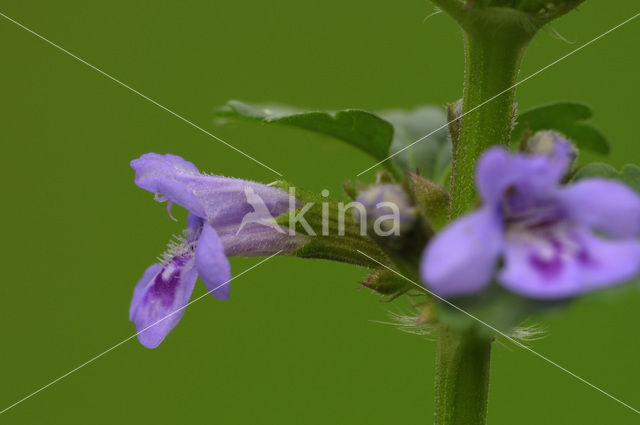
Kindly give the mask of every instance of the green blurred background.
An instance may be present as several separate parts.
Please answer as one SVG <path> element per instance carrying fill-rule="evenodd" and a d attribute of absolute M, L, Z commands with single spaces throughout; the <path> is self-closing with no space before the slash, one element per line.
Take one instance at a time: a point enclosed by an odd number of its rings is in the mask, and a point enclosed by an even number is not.
<path fill-rule="evenodd" d="M 129 161 L 147 151 L 176 153 L 194 162 L 204 171 L 270 182 L 276 176 L 1 17 L 0 120 L 2 132 L 1 207 L 2 327 L 0 410 L 136 332 L 127 317 L 133 285 L 182 224 L 172 222 L 150 194 L 134 186 Z M 357 107 L 371 110 L 443 103 L 460 98 L 463 60 L 461 37 L 452 20 L 442 14 L 423 20 L 434 8 L 426 1 L 341 0 L 252 2 L 162 1 L 2 1 L 0 11 L 275 168 L 299 186 L 339 194 L 342 182 L 374 163 L 367 156 L 339 142 L 289 129 L 249 125 L 215 129 L 212 111 L 230 98 L 252 101 L 277 101 L 314 109 Z M 434 343 L 378 323 L 403 305 L 381 303 L 378 296 L 357 287 L 367 272 L 344 264 L 276 257 L 232 282 L 232 299 L 223 303 L 208 297 L 189 307 L 181 323 L 158 349 L 146 350 L 133 339 L 1 416 L 0 423 L 22 424 L 205 423 L 236 424 L 375 424 L 432 423 Z M 520 86 L 517 97 L 522 109 L 552 100 L 571 99 L 590 103 L 596 112 L 594 121 L 614 142 L 613 165 L 639 161 L 638 129 L 639 18 Z M 640 404 L 639 295 L 620 298 L 576 302 L 564 315 L 545 319 L 548 335 L 531 347 L 637 408 Z M 629 424 L 638 422 L 638 415 L 517 346 L 495 344 L 488 420 L 492 424 Z M 534 40 L 523 63 L 524 77 L 638 12 L 637 0 L 590 2 L 553 25 L 572 45 L 543 30 Z M 236 274 L 259 259 L 231 259 Z"/>

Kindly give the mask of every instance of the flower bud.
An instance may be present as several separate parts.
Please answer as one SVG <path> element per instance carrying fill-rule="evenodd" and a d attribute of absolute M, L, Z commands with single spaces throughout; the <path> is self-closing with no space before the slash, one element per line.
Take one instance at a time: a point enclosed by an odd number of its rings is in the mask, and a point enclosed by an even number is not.
<path fill-rule="evenodd" d="M 418 304 L 416 307 L 419 313 L 416 319 L 416 325 L 420 326 L 433 324 L 437 322 L 437 312 L 435 303 L 431 300 Z"/>
<path fill-rule="evenodd" d="M 377 292 L 382 295 L 387 295 L 396 296 L 402 294 L 407 291 L 410 287 L 405 279 L 386 269 L 376 269 L 366 279 L 365 281 L 361 282 L 361 285 Z"/>
<path fill-rule="evenodd" d="M 552 131 L 538 131 L 527 141 L 525 151 L 531 154 L 544 155 L 548 156 L 555 161 L 567 161 L 567 168 L 570 168 L 571 163 L 577 158 L 578 151 L 573 144 L 569 140 L 559 133 Z"/>
<path fill-rule="evenodd" d="M 362 218 L 359 210 L 354 210 L 354 219 L 357 221 L 365 220 L 373 225 L 373 229 L 378 236 L 400 235 L 401 231 L 406 230 L 412 227 L 416 218 L 416 211 L 409 198 L 401 187 L 391 184 L 374 185 L 365 191 L 361 192 L 356 201 L 363 205 L 366 212 L 366 216 Z"/>
<path fill-rule="evenodd" d="M 450 200 L 450 196 L 444 188 L 430 181 L 419 175 L 410 173 L 410 190 L 415 201 L 420 211 L 428 221 L 432 229 L 437 230 L 443 227 L 447 223 L 448 219 Z"/>

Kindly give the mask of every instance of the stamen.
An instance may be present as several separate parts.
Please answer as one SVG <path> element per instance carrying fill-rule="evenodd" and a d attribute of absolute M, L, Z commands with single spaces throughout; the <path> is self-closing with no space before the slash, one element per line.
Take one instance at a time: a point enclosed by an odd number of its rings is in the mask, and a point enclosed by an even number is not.
<path fill-rule="evenodd" d="M 172 210 L 171 210 L 174 203 L 174 202 L 169 200 L 167 203 L 167 212 L 169 216 L 172 220 L 176 222 L 178 221 L 172 214 Z"/>
<path fill-rule="evenodd" d="M 168 200 L 165 196 L 158 193 L 155 193 L 154 195 L 154 199 L 156 202 L 160 202 L 160 203 L 164 202 Z"/>
<path fill-rule="evenodd" d="M 533 227 L 537 227 L 545 224 L 550 225 L 556 224 L 560 217 L 554 216 L 554 213 L 557 213 L 557 207 L 554 205 L 543 205 L 541 206 L 536 206 L 520 212 L 507 211 L 505 215 L 505 219 L 511 227 L 522 229 Z"/>

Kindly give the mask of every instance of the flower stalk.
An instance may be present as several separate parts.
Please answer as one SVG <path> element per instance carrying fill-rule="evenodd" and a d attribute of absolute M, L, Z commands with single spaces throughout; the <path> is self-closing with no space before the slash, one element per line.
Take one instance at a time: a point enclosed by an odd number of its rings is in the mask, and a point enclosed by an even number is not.
<path fill-rule="evenodd" d="M 486 423 L 489 380 L 491 341 L 476 335 L 474 330 L 463 332 L 442 327 L 439 334 L 436 359 L 435 398 L 435 425 L 473 425 Z"/>
<path fill-rule="evenodd" d="M 465 76 L 463 96 L 463 115 L 459 138 L 454 147 L 451 190 L 452 196 L 451 213 L 452 217 L 457 217 L 471 209 L 475 203 L 476 197 L 474 177 L 476 163 L 481 154 L 489 147 L 496 144 L 508 145 L 514 113 L 515 85 L 524 51 L 528 42 L 528 35 L 515 31 L 496 32 L 489 37 L 475 33 L 465 32 Z"/>
<path fill-rule="evenodd" d="M 459 131 L 453 138 L 453 156 L 450 207 L 450 218 L 454 219 L 468 212 L 477 204 L 475 180 L 476 164 L 482 153 L 493 144 L 508 146 L 515 112 L 515 86 L 526 47 L 539 28 L 554 18 L 566 12 L 584 0 L 524 1 L 512 3 L 511 7 L 505 7 L 505 2 L 490 0 L 433 0 L 434 4 L 454 18 L 462 29 L 465 46 L 465 69 L 462 110 Z M 442 326 L 439 335 L 436 364 L 435 424 L 440 425 L 486 425 L 491 341 L 478 335 L 473 329 L 462 332 Z"/>
<path fill-rule="evenodd" d="M 455 218 L 470 210 L 477 202 L 474 179 L 477 160 L 488 147 L 495 144 L 508 145 L 514 114 L 515 85 L 525 49 L 536 29 L 521 25 L 522 12 L 510 9 L 496 8 L 466 11 L 446 0 L 444 10 L 450 13 L 459 23 L 463 31 L 465 47 L 465 72 L 463 90 L 463 102 L 460 132 L 453 145 L 450 216 Z M 474 329 L 462 332 L 442 326 L 439 335 L 436 362 L 435 394 L 435 424 L 440 425 L 486 425 L 490 362 L 491 341 L 477 335 Z"/>

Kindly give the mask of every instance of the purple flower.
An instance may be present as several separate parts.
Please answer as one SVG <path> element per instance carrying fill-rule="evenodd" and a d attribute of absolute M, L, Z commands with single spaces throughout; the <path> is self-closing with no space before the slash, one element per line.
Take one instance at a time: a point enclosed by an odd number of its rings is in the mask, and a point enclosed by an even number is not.
<path fill-rule="evenodd" d="M 574 155 L 567 141 L 559 141 L 547 155 L 510 154 L 502 148 L 491 148 L 480 159 L 476 176 L 477 188 L 484 203 L 481 208 L 454 221 L 433 239 L 423 255 L 421 273 L 423 281 L 438 294 L 445 297 L 469 295 L 480 291 L 490 283 L 499 258 L 505 263 L 496 276 L 499 284 L 524 296 L 539 299 L 556 299 L 570 297 L 630 279 L 637 273 L 640 265 L 640 197 L 624 185 L 615 181 L 595 178 L 564 186 L 558 185 Z"/>
<path fill-rule="evenodd" d="M 135 181 L 138 186 L 156 194 L 156 200 L 168 202 L 169 214 L 172 203 L 177 203 L 189 211 L 187 229 L 169 245 L 168 249 L 159 262 L 148 267 L 136 286 L 130 308 L 130 320 L 135 323 L 140 343 L 149 348 L 155 348 L 178 323 L 190 298 L 198 275 L 214 297 L 223 300 L 229 298 L 230 267 L 227 256 L 271 255 L 280 251 L 289 252 L 296 250 L 308 240 L 304 235 L 289 235 L 286 229 L 275 224 L 273 218 L 289 210 L 289 194 L 284 190 L 249 181 L 203 174 L 191 163 L 177 156 L 148 153 L 130 163 L 136 172 Z"/>

